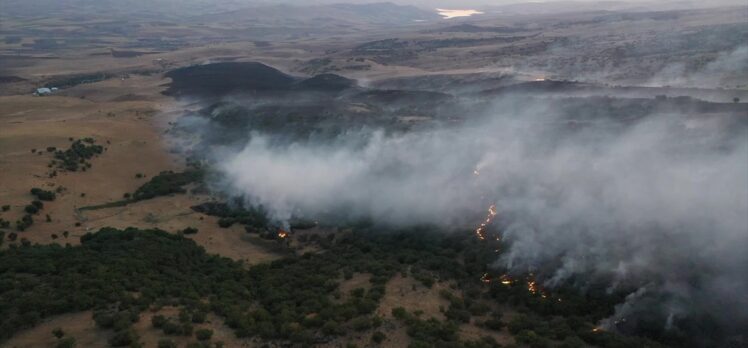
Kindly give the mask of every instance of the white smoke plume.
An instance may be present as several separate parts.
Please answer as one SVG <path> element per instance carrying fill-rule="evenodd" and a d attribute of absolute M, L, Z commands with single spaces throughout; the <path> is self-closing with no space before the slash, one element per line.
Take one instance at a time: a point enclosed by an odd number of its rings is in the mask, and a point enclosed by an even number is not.
<path fill-rule="evenodd" d="M 740 46 L 731 51 L 721 52 L 711 61 L 698 68 L 693 69 L 689 69 L 685 63 L 676 63 L 665 66 L 662 70 L 655 74 L 645 85 L 652 86 L 690 87 L 709 88 L 716 88 L 720 87 L 741 88 L 745 87 L 746 81 L 748 78 L 748 46 Z"/>
<path fill-rule="evenodd" d="M 545 276 L 545 286 L 553 287 L 580 275 L 611 277 L 611 290 L 620 284 L 637 284 L 647 286 L 620 308 L 619 315 L 624 318 L 640 298 L 652 294 L 666 294 L 669 319 L 660 323 L 664 327 L 688 312 L 689 301 L 697 301 L 722 314 L 724 321 L 748 319 L 748 175 L 748 134 L 744 123 L 719 116 L 696 118 L 681 114 L 655 114 L 638 121 L 621 121 L 603 114 L 591 121 L 564 119 L 555 112 L 551 104 L 519 105 L 514 102 L 498 102 L 485 117 L 473 117 L 461 126 L 390 135 L 383 131 L 356 131 L 326 143 L 275 143 L 271 135 L 254 134 L 244 149 L 220 161 L 231 192 L 242 194 L 255 204 L 263 204 L 277 220 L 287 219 L 296 214 L 313 216 L 339 210 L 395 225 L 428 223 L 459 226 L 484 213 L 489 204 L 496 204 L 508 248 L 496 265 L 523 272 L 553 265 L 553 271 Z"/>

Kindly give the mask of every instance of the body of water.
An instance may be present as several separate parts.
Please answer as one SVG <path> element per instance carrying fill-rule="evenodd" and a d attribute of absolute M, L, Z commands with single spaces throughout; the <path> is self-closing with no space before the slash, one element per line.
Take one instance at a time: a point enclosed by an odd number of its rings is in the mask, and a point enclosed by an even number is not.
<path fill-rule="evenodd" d="M 475 15 L 483 14 L 483 12 L 471 9 L 436 9 L 438 13 L 446 19 L 456 18 L 461 17 L 467 17 Z"/>

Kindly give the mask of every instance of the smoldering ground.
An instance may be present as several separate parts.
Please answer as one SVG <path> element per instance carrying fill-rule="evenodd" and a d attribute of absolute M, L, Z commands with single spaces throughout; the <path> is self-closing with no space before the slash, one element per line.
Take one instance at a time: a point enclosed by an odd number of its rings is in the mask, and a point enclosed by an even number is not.
<path fill-rule="evenodd" d="M 462 230 L 479 222 L 488 206 L 496 204 L 505 248 L 494 265 L 512 272 L 536 272 L 546 288 L 571 283 L 583 291 L 591 279 L 607 279 L 610 290 L 631 289 L 632 295 L 618 308 L 615 316 L 600 324 L 610 329 L 631 332 L 697 329 L 695 341 L 708 334 L 726 337 L 739 334 L 738 328 L 748 322 L 748 204 L 748 126 L 740 114 L 655 111 L 637 118 L 601 113 L 559 111 L 556 101 L 533 98 L 502 98 L 453 126 L 440 125 L 412 132 L 392 132 L 377 128 L 356 128 L 325 140 L 278 141 L 271 132 L 250 132 L 243 146 L 213 156 L 225 179 L 218 185 L 229 193 L 242 195 L 250 203 L 263 205 L 278 222 L 295 216 L 314 217 L 337 211 L 395 226 L 433 224 Z M 718 328 L 701 330 L 695 318 Z"/>

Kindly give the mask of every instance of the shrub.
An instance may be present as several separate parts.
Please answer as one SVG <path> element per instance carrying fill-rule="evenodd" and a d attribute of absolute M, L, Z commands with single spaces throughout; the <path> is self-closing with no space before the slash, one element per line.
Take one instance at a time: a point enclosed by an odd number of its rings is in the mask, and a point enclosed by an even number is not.
<path fill-rule="evenodd" d="M 29 214 L 27 214 L 23 216 L 21 220 L 17 221 L 16 222 L 16 229 L 21 232 L 24 231 L 28 228 L 34 224 L 33 217 Z"/>
<path fill-rule="evenodd" d="M 57 348 L 74 348 L 76 345 L 76 340 L 72 337 L 66 337 L 57 341 L 56 345 L 54 346 Z"/>
<path fill-rule="evenodd" d="M 57 198 L 55 192 L 51 191 L 44 190 L 39 188 L 31 188 L 30 193 L 38 199 L 42 201 L 53 201 Z"/>
<path fill-rule="evenodd" d="M 173 340 L 169 339 L 160 339 L 158 342 L 158 348 L 176 348 L 178 347 L 176 343 Z"/>
<path fill-rule="evenodd" d="M 113 347 L 122 347 L 129 346 L 132 344 L 137 342 L 138 338 L 137 334 L 133 331 L 128 329 L 129 330 L 125 330 L 117 331 L 109 340 L 109 344 Z"/>
<path fill-rule="evenodd" d="M 197 234 L 199 230 L 197 228 L 191 227 L 187 227 L 189 228 L 185 228 L 182 232 L 184 235 L 188 235 Z"/>
<path fill-rule="evenodd" d="M 60 328 L 58 327 L 53 330 L 52 333 L 55 337 L 59 339 L 63 337 L 65 335 L 64 331 Z"/>
<path fill-rule="evenodd" d="M 2 211 L 5 212 L 6 212 L 10 210 L 10 205 L 3 205 L 2 207 Z"/>
<path fill-rule="evenodd" d="M 25 207 L 24 210 L 27 214 L 36 214 L 39 212 L 39 208 L 37 206 L 33 205 L 30 204 Z"/>
<path fill-rule="evenodd" d="M 408 314 L 406 310 L 402 307 L 397 307 L 392 309 L 392 314 L 395 318 L 400 319 L 402 320 L 407 318 L 408 316 Z"/>
<path fill-rule="evenodd" d="M 333 320 L 328 320 L 322 327 L 322 332 L 326 335 L 339 335 L 343 333 L 344 333 L 341 329 L 341 328 L 338 322 Z"/>
<path fill-rule="evenodd" d="M 206 320 L 207 315 L 206 312 L 202 311 L 197 311 L 192 314 L 192 323 L 204 323 Z"/>
<path fill-rule="evenodd" d="M 377 331 L 372 334 L 372 341 L 378 344 L 382 343 L 386 338 L 385 334 L 379 331 Z"/>
<path fill-rule="evenodd" d="M 566 337 L 558 347 L 561 348 L 580 348 L 585 347 L 588 345 L 582 340 L 576 336 L 568 336 L 570 337 Z"/>
<path fill-rule="evenodd" d="M 529 330 L 523 330 L 516 335 L 515 338 L 519 343 L 523 343 L 533 348 L 544 348 L 549 347 L 549 341 L 539 335 L 533 331 Z"/>
<path fill-rule="evenodd" d="M 195 334 L 197 339 L 201 341 L 206 341 L 211 339 L 213 334 L 213 331 L 209 329 L 200 329 L 195 332 Z"/>
<path fill-rule="evenodd" d="M 166 317 L 165 317 L 162 315 L 156 315 L 151 318 L 151 320 L 152 326 L 155 328 L 163 328 L 167 321 Z"/>
<path fill-rule="evenodd" d="M 358 317 L 352 320 L 351 323 L 352 328 L 357 331 L 363 331 L 367 330 L 371 328 L 371 322 L 370 318 L 363 316 L 362 317 Z"/>

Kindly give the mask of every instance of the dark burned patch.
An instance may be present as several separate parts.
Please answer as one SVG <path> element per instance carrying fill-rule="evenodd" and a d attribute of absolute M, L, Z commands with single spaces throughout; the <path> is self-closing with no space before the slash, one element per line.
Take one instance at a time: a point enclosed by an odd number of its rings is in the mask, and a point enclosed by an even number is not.
<path fill-rule="evenodd" d="M 164 76 L 173 79 L 164 95 L 183 96 L 189 95 L 200 96 L 217 96 L 240 92 L 252 92 L 281 91 L 290 89 L 297 79 L 276 69 L 260 63 L 252 62 L 225 62 L 219 63 L 191 66 L 170 71 Z"/>
<path fill-rule="evenodd" d="M 140 56 L 153 54 L 164 53 L 162 52 L 153 52 L 139 51 L 125 50 L 121 50 L 111 49 L 110 51 L 110 55 L 115 58 L 127 58 L 140 57 Z"/>
<path fill-rule="evenodd" d="M 449 94 L 437 92 L 400 90 L 369 90 L 359 93 L 352 97 L 353 100 L 360 102 L 366 102 L 378 104 L 389 103 L 397 103 L 420 104 L 440 103 L 447 102 L 452 98 Z"/>
<path fill-rule="evenodd" d="M 329 74 L 321 74 L 305 80 L 301 81 L 297 84 L 297 87 L 303 90 L 333 91 L 337 92 L 356 87 L 357 83 L 356 81 L 337 75 L 327 73 Z"/>
<path fill-rule="evenodd" d="M 256 62 L 223 62 L 180 68 L 169 72 L 164 76 L 171 78 L 172 82 L 164 94 L 175 96 L 217 97 L 230 94 L 247 93 L 263 96 L 300 92 L 331 92 L 335 93 L 358 87 L 356 81 L 334 74 L 322 74 L 306 79 L 299 78 L 286 74 L 275 68 Z"/>

